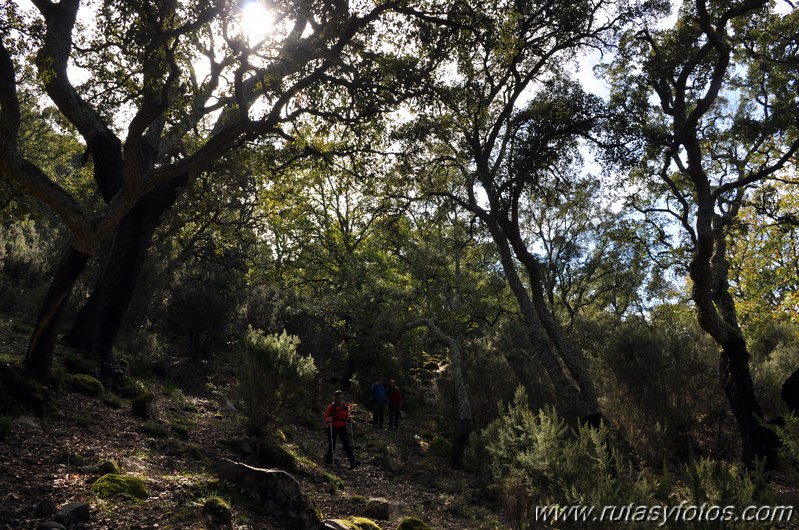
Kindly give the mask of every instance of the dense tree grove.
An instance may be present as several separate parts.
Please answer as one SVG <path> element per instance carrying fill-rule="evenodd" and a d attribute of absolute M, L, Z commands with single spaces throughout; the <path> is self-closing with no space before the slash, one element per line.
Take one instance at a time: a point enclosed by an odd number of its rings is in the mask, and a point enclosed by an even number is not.
<path fill-rule="evenodd" d="M 301 375 L 244 377 L 253 430 L 274 431 L 288 399 L 262 399 L 264 381 L 301 381 L 305 403 L 335 385 L 363 394 L 376 373 L 392 373 L 453 441 L 452 463 L 482 472 L 497 482 L 519 528 L 535 527 L 524 507 L 533 502 L 625 501 L 622 491 L 646 499 L 648 487 L 627 466 L 688 466 L 686 473 L 703 474 L 703 459 L 738 462 L 751 472 L 775 470 L 797 398 L 799 359 L 799 194 L 799 11 L 788 0 L 686 0 L 680 4 L 649 0 L 325 0 L 265 2 L 257 30 L 240 2 L 221 0 L 34 0 L 0 5 L 0 288 L 0 313 L 31 327 L 29 343 L 19 362 L 25 376 L 50 384 L 59 351 L 67 347 L 91 356 L 102 379 L 113 385 L 127 369 L 201 358 L 205 371 L 243 359 L 267 373 L 282 347 L 306 367 Z M 560 475 L 613 475 L 602 487 L 575 478 L 586 496 L 561 497 Z M 562 469 L 542 468 L 537 461 L 553 458 L 542 439 L 563 447 Z M 547 478 L 547 491 L 529 489 L 523 476 Z M 534 447 L 532 460 L 517 460 L 524 447 Z M 587 81 L 592 65 L 604 88 Z M 513 438 L 514 425 L 525 425 L 525 437 Z"/>

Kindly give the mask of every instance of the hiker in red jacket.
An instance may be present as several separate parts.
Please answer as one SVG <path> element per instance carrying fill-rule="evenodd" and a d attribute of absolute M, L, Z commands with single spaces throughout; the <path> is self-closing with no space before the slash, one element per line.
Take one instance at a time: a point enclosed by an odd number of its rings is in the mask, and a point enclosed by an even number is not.
<path fill-rule="evenodd" d="M 387 394 L 389 413 L 389 429 L 393 429 L 398 428 L 398 425 L 400 417 L 400 412 L 403 400 L 400 390 L 393 379 L 389 381 L 387 389 Z"/>
<path fill-rule="evenodd" d="M 335 447 L 335 440 L 337 436 L 341 440 L 342 446 L 349 460 L 351 469 L 359 466 L 360 462 L 355 458 L 354 453 L 350 445 L 347 430 L 347 426 L 352 424 L 352 420 L 350 416 L 349 405 L 343 401 L 343 391 L 337 390 L 334 394 L 334 400 L 327 408 L 324 416 L 329 443 L 325 461 L 329 464 L 333 464 L 333 454 Z"/>

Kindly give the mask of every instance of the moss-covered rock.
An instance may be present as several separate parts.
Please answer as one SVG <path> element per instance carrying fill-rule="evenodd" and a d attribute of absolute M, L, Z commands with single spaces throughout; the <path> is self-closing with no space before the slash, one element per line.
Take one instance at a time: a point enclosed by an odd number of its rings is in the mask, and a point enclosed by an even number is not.
<path fill-rule="evenodd" d="M 171 431 L 169 426 L 163 424 L 156 421 L 147 421 L 141 428 L 144 433 L 152 437 L 159 438 L 169 438 L 171 435 Z"/>
<path fill-rule="evenodd" d="M 432 527 L 423 521 L 415 517 L 407 517 L 402 519 L 397 527 L 397 530 L 434 530 Z"/>
<path fill-rule="evenodd" d="M 450 457 L 453 447 L 451 442 L 445 438 L 439 435 L 435 435 L 430 444 L 429 450 L 435 454 L 444 457 Z"/>
<path fill-rule="evenodd" d="M 119 474 L 106 474 L 97 480 L 92 487 L 91 490 L 94 494 L 101 498 L 107 499 L 119 496 L 125 496 L 137 499 L 145 499 L 150 495 L 143 479 L 139 477 L 118 475 Z"/>
<path fill-rule="evenodd" d="M 121 469 L 119 465 L 116 461 L 112 460 L 108 460 L 103 462 L 98 466 L 98 470 L 102 475 L 111 474 L 121 474 Z"/>
<path fill-rule="evenodd" d="M 381 530 L 381 527 L 372 520 L 368 518 L 362 517 L 352 517 L 347 520 L 353 525 L 354 530 Z"/>
<path fill-rule="evenodd" d="M 148 392 L 138 396 L 131 401 L 131 410 L 133 415 L 142 419 L 158 421 L 159 417 L 158 407 L 156 398 L 154 394 Z"/>
<path fill-rule="evenodd" d="M 99 380 L 92 376 L 87 374 L 77 374 L 75 375 L 67 375 L 66 379 L 69 387 L 79 393 L 90 396 L 101 396 L 104 392 L 103 384 Z"/>
<path fill-rule="evenodd" d="M 207 498 L 203 506 L 203 516 L 215 525 L 217 526 L 230 525 L 232 518 L 230 505 L 223 499 L 216 496 Z"/>

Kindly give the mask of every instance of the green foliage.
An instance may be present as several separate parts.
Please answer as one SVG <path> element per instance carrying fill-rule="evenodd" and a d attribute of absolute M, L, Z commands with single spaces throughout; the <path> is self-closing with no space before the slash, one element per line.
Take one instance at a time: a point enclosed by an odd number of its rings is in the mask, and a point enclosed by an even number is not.
<path fill-rule="evenodd" d="M 772 323 L 762 327 L 764 333 L 757 336 L 757 340 L 753 345 L 752 373 L 753 381 L 761 396 L 760 402 L 766 417 L 774 417 L 781 413 L 784 406 L 781 396 L 782 387 L 785 381 L 799 365 L 799 345 L 796 340 L 799 335 L 799 328 L 794 324 L 789 325 Z"/>
<path fill-rule="evenodd" d="M 435 435 L 429 445 L 429 450 L 436 455 L 444 457 L 449 458 L 451 454 L 453 446 L 451 442 L 445 438 L 439 435 Z"/>
<path fill-rule="evenodd" d="M 124 496 L 142 500 L 147 498 L 149 494 L 143 479 L 139 477 L 118 475 L 119 474 L 106 474 L 97 480 L 91 487 L 91 491 L 100 498 L 107 499 L 113 498 L 119 496 Z"/>
<path fill-rule="evenodd" d="M 6 313 L 22 315 L 34 307 L 30 304 L 38 298 L 34 294 L 46 285 L 45 275 L 53 258 L 55 242 L 55 235 L 27 217 L 10 223 L 0 225 L 0 290 L 5 294 L 0 300 L 0 310 Z"/>
<path fill-rule="evenodd" d="M 782 466 L 787 469 L 790 475 L 795 479 L 799 479 L 799 417 L 791 413 L 787 413 L 783 415 L 785 424 L 781 427 L 776 427 L 775 429 L 782 443 L 779 456 Z"/>
<path fill-rule="evenodd" d="M 703 503 L 721 506 L 733 505 L 738 506 L 748 506 L 757 501 L 758 483 L 761 482 L 762 477 L 744 470 L 739 464 L 730 464 L 708 458 L 702 458 L 685 465 L 686 481 L 684 494 L 688 503 L 699 506 Z"/>
<path fill-rule="evenodd" d="M 297 353 L 298 339 L 286 333 L 265 335 L 249 327 L 243 346 L 239 354 L 239 361 L 237 365 L 237 374 L 238 382 L 237 393 L 244 405 L 244 409 L 251 431 L 261 434 L 270 434 L 277 426 L 280 418 L 286 407 L 301 400 L 316 373 L 316 367 L 311 356 L 302 357 Z"/>
<path fill-rule="evenodd" d="M 402 519 L 397 527 L 397 530 L 434 530 L 432 527 L 420 519 L 415 517 L 410 516 Z"/>
<path fill-rule="evenodd" d="M 705 448 L 699 444 L 712 439 L 712 430 L 719 427 L 710 418 L 716 418 L 725 401 L 716 377 L 718 349 L 699 328 L 694 315 L 689 311 L 680 307 L 663 305 L 653 311 L 648 320 L 630 319 L 613 331 L 602 344 L 594 345 L 601 354 L 593 367 L 603 398 L 603 408 L 606 415 L 613 419 L 627 442 L 631 444 L 638 456 L 651 465 L 660 465 L 663 461 L 684 460 L 692 453 Z"/>
<path fill-rule="evenodd" d="M 5 415 L 0 415 L 0 440 L 7 438 L 10 435 L 13 423 L 13 418 L 9 416 Z"/>
<path fill-rule="evenodd" d="M 772 490 L 767 484 L 766 476 L 760 468 L 749 472 L 741 464 L 718 461 L 703 457 L 685 466 L 685 485 L 677 490 L 676 495 L 689 505 L 696 506 L 732 506 L 739 507 L 772 505 L 776 502 Z M 719 521 L 694 521 L 686 528 L 722 528 Z M 752 523 L 731 524 L 727 523 L 723 528 L 772 528 L 767 522 L 758 524 Z"/>
<path fill-rule="evenodd" d="M 104 392 L 104 388 L 101 382 L 94 377 L 86 374 L 77 374 L 75 375 L 69 374 L 66 376 L 67 384 L 75 391 L 88 396 L 101 396 Z"/>
<path fill-rule="evenodd" d="M 503 416 L 494 421 L 479 434 L 488 456 L 495 489 L 506 504 L 509 513 L 519 528 L 534 528 L 532 508 L 537 505 L 551 504 L 614 505 L 647 500 L 650 496 L 649 485 L 634 475 L 617 450 L 610 447 L 608 429 L 604 426 L 598 429 L 581 426 L 574 433 L 554 411 L 539 411 L 538 415 L 528 409 L 526 393 L 519 387 L 512 403 Z"/>

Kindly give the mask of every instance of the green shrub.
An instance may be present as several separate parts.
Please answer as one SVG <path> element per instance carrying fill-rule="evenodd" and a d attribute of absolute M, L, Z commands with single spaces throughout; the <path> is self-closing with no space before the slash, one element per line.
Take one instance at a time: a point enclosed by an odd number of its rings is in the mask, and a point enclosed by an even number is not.
<path fill-rule="evenodd" d="M 450 441 L 443 437 L 439 435 L 435 435 L 431 442 L 429 446 L 429 450 L 436 455 L 444 457 L 449 458 L 452 452 L 453 445 Z"/>
<path fill-rule="evenodd" d="M 402 519 L 397 527 L 397 530 L 433 530 L 433 528 L 426 523 L 419 519 L 415 517 L 406 517 Z"/>
<path fill-rule="evenodd" d="M 13 422 L 13 419 L 9 416 L 4 415 L 0 415 L 0 440 L 7 438 L 10 435 Z"/>
<path fill-rule="evenodd" d="M 685 466 L 686 476 L 686 483 L 684 489 L 685 500 L 690 504 L 699 506 L 705 503 L 712 505 L 725 506 L 729 505 L 744 506 L 754 505 L 758 500 L 763 500 L 765 482 L 762 472 L 755 471 L 751 472 L 747 471 L 739 464 L 728 463 L 706 458 L 701 458 Z"/>
<path fill-rule="evenodd" d="M 782 467 L 786 468 L 794 477 L 794 479 L 799 478 L 799 416 L 789 413 L 784 415 L 785 425 L 782 427 L 777 427 L 776 431 L 782 443 L 779 456 L 780 461 L 783 462 Z"/>
<path fill-rule="evenodd" d="M 283 412 L 288 404 L 300 401 L 316 372 L 316 367 L 311 356 L 303 357 L 297 353 L 298 339 L 285 333 L 266 335 L 249 327 L 237 368 L 238 384 L 237 393 L 244 406 L 244 411 L 252 432 L 267 435 L 274 431 Z"/>
<path fill-rule="evenodd" d="M 533 517 L 533 507 L 537 505 L 624 505 L 637 501 L 643 503 L 650 497 L 649 486 L 631 472 L 617 451 L 609 446 L 607 428 L 594 429 L 580 426 L 575 433 L 552 411 L 540 411 L 537 415 L 528 409 L 526 393 L 520 387 L 505 414 L 487 426 L 481 433 L 482 442 L 488 455 L 493 488 L 505 502 L 509 513 L 518 528 L 535 528 L 537 524 Z"/>
<path fill-rule="evenodd" d="M 125 496 L 137 499 L 146 499 L 149 494 L 147 490 L 143 479 L 132 476 L 126 476 L 115 474 L 106 474 L 97 480 L 92 487 L 91 491 L 100 498 L 108 499 L 120 496 Z"/>
<path fill-rule="evenodd" d="M 597 356 L 595 380 L 603 397 L 603 411 L 615 420 L 625 440 L 632 445 L 637 455 L 650 465 L 658 466 L 663 462 L 686 461 L 691 454 L 702 451 L 702 444 L 715 439 L 709 429 L 717 427 L 702 418 L 714 418 L 723 402 L 718 390 L 716 346 L 698 326 L 695 315 L 680 308 L 663 306 L 652 314 L 651 321 L 631 319 L 620 326 L 604 342 L 595 346 L 602 353 Z"/>
<path fill-rule="evenodd" d="M 731 506 L 742 507 L 758 505 L 775 505 L 775 497 L 772 490 L 767 484 L 766 476 L 760 468 L 753 471 L 745 470 L 741 464 L 718 461 L 703 457 L 685 466 L 685 484 L 677 490 L 671 503 L 675 505 L 679 502 L 691 506 Z M 722 527 L 718 521 L 693 521 L 683 527 L 675 526 L 675 528 L 705 529 L 728 528 L 773 528 L 772 524 L 740 523 L 727 522 Z"/>

